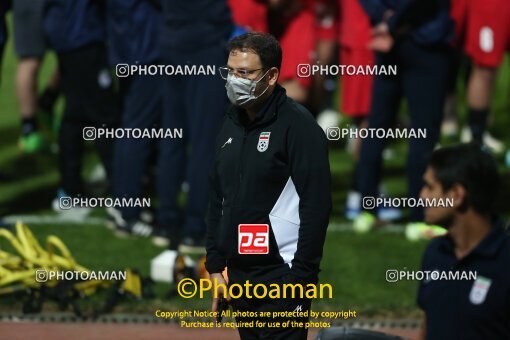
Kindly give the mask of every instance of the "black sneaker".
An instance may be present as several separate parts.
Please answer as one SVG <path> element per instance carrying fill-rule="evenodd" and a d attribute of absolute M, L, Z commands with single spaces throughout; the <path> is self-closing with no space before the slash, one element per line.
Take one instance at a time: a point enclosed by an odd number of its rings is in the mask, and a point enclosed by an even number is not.
<path fill-rule="evenodd" d="M 185 237 L 181 242 L 179 246 L 179 252 L 190 254 L 203 254 L 206 252 L 205 247 L 205 239 L 203 238 Z"/>

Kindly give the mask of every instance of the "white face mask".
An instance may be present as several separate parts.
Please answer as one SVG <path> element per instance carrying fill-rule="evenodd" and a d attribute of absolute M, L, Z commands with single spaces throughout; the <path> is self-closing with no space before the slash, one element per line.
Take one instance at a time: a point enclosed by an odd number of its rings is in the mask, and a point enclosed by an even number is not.
<path fill-rule="evenodd" d="M 265 93 L 269 87 L 269 84 L 263 92 L 258 95 L 255 95 L 256 86 L 267 74 L 269 70 L 258 80 L 240 78 L 231 74 L 228 74 L 227 81 L 225 86 L 227 91 L 227 95 L 231 103 L 234 105 L 242 107 L 249 107 L 257 99 Z"/>

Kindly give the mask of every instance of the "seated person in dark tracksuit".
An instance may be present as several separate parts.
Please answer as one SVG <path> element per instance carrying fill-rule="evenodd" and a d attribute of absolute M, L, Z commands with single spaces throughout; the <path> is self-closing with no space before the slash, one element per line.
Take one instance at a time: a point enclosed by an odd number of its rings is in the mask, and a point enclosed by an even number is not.
<path fill-rule="evenodd" d="M 436 272 L 435 280 L 433 275 L 421 281 L 418 294 L 418 304 L 425 313 L 422 339 L 492 339 L 510 339 L 510 237 L 504 227 L 503 221 L 494 214 L 494 207 L 499 187 L 499 178 L 496 161 L 485 151 L 475 145 L 461 145 L 437 150 L 431 155 L 424 179 L 426 183 L 421 193 L 421 197 L 430 199 L 437 198 L 449 198 L 453 200 L 453 207 L 437 207 L 425 209 L 425 219 L 427 223 L 441 225 L 449 231 L 446 235 L 433 239 L 428 246 L 423 257 L 422 272 Z"/>

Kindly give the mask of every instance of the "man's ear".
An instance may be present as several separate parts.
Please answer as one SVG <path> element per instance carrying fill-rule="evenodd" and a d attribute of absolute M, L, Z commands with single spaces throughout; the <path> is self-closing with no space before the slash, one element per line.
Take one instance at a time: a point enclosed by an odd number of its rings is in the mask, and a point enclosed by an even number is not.
<path fill-rule="evenodd" d="M 448 197 L 453 199 L 453 203 L 455 208 L 462 208 L 467 207 L 468 203 L 467 191 L 466 190 L 462 185 L 458 184 L 454 184 L 450 190 L 449 189 L 449 193 Z"/>
<path fill-rule="evenodd" d="M 272 86 L 276 84 L 279 76 L 279 71 L 276 67 L 272 67 L 268 72 L 269 80 L 268 82 L 270 86 Z"/>

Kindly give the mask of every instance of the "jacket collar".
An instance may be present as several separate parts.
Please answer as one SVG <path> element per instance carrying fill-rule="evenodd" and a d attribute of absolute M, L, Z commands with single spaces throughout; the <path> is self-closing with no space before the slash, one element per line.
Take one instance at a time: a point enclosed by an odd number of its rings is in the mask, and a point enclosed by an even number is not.
<path fill-rule="evenodd" d="M 488 233 L 480 242 L 464 259 L 469 258 L 473 256 L 482 256 L 491 257 L 496 255 L 505 241 L 506 235 L 504 225 L 504 221 L 499 217 L 494 216 L 492 220 L 492 227 Z M 454 242 L 448 234 L 445 237 L 441 238 L 441 244 L 440 246 L 443 251 L 453 254 L 454 252 Z"/>
<path fill-rule="evenodd" d="M 253 128 L 267 123 L 275 119 L 278 113 L 278 110 L 281 105 L 287 98 L 286 92 L 284 88 L 278 84 L 277 84 L 273 92 L 258 112 L 254 121 L 249 121 L 246 110 L 237 106 L 231 104 L 227 110 L 227 115 L 237 124 L 249 130 Z"/>

